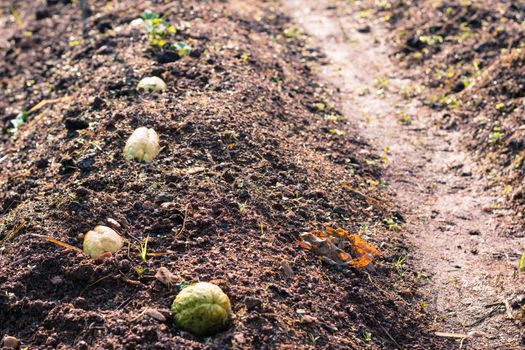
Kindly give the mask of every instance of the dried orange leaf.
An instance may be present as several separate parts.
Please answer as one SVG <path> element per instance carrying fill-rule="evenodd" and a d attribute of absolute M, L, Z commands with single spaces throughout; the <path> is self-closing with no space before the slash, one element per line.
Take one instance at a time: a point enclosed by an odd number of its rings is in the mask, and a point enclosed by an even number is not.
<path fill-rule="evenodd" d="M 368 255 L 364 255 L 360 257 L 360 258 L 352 260 L 350 263 L 351 266 L 359 267 L 363 267 L 367 266 L 372 262 L 374 258 L 372 256 Z"/>
<path fill-rule="evenodd" d="M 346 261 L 351 259 L 351 256 L 348 254 L 342 251 L 340 252 L 339 252 L 338 256 L 341 260 Z"/>
<path fill-rule="evenodd" d="M 308 243 L 304 241 L 298 241 L 298 245 L 302 248 L 309 250 L 313 249 L 312 248 L 311 244 Z"/>
<path fill-rule="evenodd" d="M 325 226 L 324 231 L 316 230 L 301 235 L 303 240 L 299 242 L 300 246 L 311 251 L 332 263 L 339 264 L 347 264 L 358 267 L 364 267 L 370 264 L 381 253 L 376 248 L 369 244 L 356 234 L 351 234 L 347 231 L 341 228 L 335 229 L 329 226 Z M 340 248 L 342 248 L 340 239 L 344 237 L 348 239 L 351 251 L 347 253 Z"/>
<path fill-rule="evenodd" d="M 351 244 L 354 254 L 358 256 L 369 255 L 373 257 L 379 256 L 380 252 L 374 247 L 363 240 L 360 236 L 354 234 L 350 234 L 348 238 Z"/>

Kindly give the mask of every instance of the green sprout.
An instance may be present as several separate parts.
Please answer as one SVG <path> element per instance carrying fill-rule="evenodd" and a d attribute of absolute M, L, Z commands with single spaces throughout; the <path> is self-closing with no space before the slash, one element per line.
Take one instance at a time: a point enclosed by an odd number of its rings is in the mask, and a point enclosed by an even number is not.
<path fill-rule="evenodd" d="M 176 50 L 179 57 L 182 57 L 190 53 L 191 51 L 191 47 L 185 43 L 181 41 L 182 42 L 178 42 L 170 47 Z"/>
<path fill-rule="evenodd" d="M 27 111 L 23 111 L 18 114 L 16 118 L 10 120 L 9 122 L 12 126 L 13 127 L 7 129 L 7 132 L 11 134 L 15 134 L 19 129 L 22 125 L 26 123 L 28 119 L 28 113 Z"/>
<path fill-rule="evenodd" d="M 313 334 L 308 335 L 310 336 L 310 340 L 314 346 L 315 346 L 317 342 L 320 338 L 320 336 L 316 336 Z"/>
<path fill-rule="evenodd" d="M 145 25 L 145 29 L 148 34 L 149 42 L 151 46 L 160 48 L 164 47 L 167 43 L 165 38 L 170 35 L 176 34 L 177 31 L 175 27 L 171 25 L 168 21 L 161 17 L 156 13 L 148 10 L 141 16 L 144 21 Z"/>
<path fill-rule="evenodd" d="M 143 262 L 147 262 L 147 250 L 148 248 L 149 234 L 145 239 L 143 243 L 141 244 L 139 248 L 139 252 L 141 259 Z"/>
<path fill-rule="evenodd" d="M 388 218 L 384 220 L 384 222 L 387 226 L 390 231 L 392 231 L 396 232 L 400 230 L 401 228 L 401 227 L 397 221 L 393 218 Z"/>
<path fill-rule="evenodd" d="M 135 272 L 136 270 L 138 277 L 139 275 L 139 279 L 147 270 L 147 268 L 142 268 L 137 266 L 136 268 L 135 266 Z"/>
<path fill-rule="evenodd" d="M 524 267 L 525 265 L 525 253 L 521 255 L 519 262 L 518 269 L 518 273 L 520 273 Z"/>
<path fill-rule="evenodd" d="M 329 129 L 328 131 L 331 135 L 332 133 L 333 138 L 339 138 L 344 135 L 346 134 L 346 132 L 342 130 L 336 129 Z"/>
<path fill-rule="evenodd" d="M 500 127 L 495 127 L 491 133 L 489 135 L 489 143 L 491 144 L 495 144 L 499 143 L 504 136 L 505 136 L 505 134 L 501 129 Z"/>
<path fill-rule="evenodd" d="M 430 46 L 434 46 L 443 43 L 444 39 L 442 36 L 438 35 L 423 35 L 419 37 L 419 39 L 420 41 Z"/>
<path fill-rule="evenodd" d="M 407 255 L 402 255 L 398 257 L 394 266 L 395 266 L 396 270 L 401 271 L 402 271 L 404 265 L 408 257 Z"/>
<path fill-rule="evenodd" d="M 291 28 L 286 28 L 283 32 L 284 35 L 286 39 L 291 39 L 295 38 L 296 39 L 301 37 L 301 32 L 295 27 L 289 27 Z"/>
<path fill-rule="evenodd" d="M 239 211 L 241 214 L 244 213 L 247 208 L 247 203 L 245 202 L 243 203 L 238 203 Z"/>

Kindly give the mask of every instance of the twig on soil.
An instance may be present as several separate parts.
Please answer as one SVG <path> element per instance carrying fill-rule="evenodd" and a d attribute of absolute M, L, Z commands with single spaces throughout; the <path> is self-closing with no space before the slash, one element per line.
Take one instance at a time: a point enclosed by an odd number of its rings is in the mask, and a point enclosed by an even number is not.
<path fill-rule="evenodd" d="M 350 38 L 345 29 L 343 25 L 340 17 L 338 17 L 338 25 L 345 40 L 345 43 L 349 43 L 350 42 Z"/>
<path fill-rule="evenodd" d="M 133 297 L 131 297 L 127 299 L 118 306 L 117 307 L 115 310 L 119 310 L 125 307 L 129 302 L 133 300 Z"/>
<path fill-rule="evenodd" d="M 132 280 L 126 277 L 123 273 L 119 271 L 120 275 L 121 275 L 124 282 L 129 284 L 133 286 L 141 286 L 142 284 L 142 283 L 138 281 Z"/>
<path fill-rule="evenodd" d="M 49 104 L 51 104 L 57 102 L 65 98 L 58 98 L 56 99 L 46 99 L 42 100 L 38 103 L 32 107 L 28 110 L 28 114 L 31 114 L 43 108 Z"/>
<path fill-rule="evenodd" d="M 375 198 L 365 194 L 353 188 L 349 185 L 345 183 L 342 183 L 341 186 L 342 187 L 347 190 L 358 195 L 362 196 L 370 204 L 374 206 L 378 209 L 384 212 L 384 208 L 381 201 Z"/>
<path fill-rule="evenodd" d="M 15 8 L 11 1 L 7 0 L 7 5 L 9 10 L 14 18 L 16 23 L 19 28 L 24 34 L 25 36 L 25 33 L 31 33 L 25 31 L 25 27 L 24 24 Z"/>
<path fill-rule="evenodd" d="M 41 235 L 37 234 L 30 234 L 33 236 L 37 237 L 42 238 L 49 242 L 57 245 L 67 249 L 69 250 L 73 250 L 83 254 L 83 252 L 82 250 L 78 248 L 61 241 L 55 239 L 48 236 Z"/>
<path fill-rule="evenodd" d="M 189 202 L 186 206 L 185 211 L 183 222 L 182 226 L 178 233 L 176 235 L 177 239 L 180 236 L 185 228 L 186 223 L 187 219 L 188 210 L 189 206 Z"/>
<path fill-rule="evenodd" d="M 466 334 L 460 333 L 439 332 L 435 332 L 434 334 L 439 337 L 452 338 L 460 339 L 470 337 Z"/>
<path fill-rule="evenodd" d="M 373 317 L 372 317 L 374 320 L 380 327 L 385 333 L 391 341 L 395 344 L 398 349 L 402 349 L 402 348 L 386 329 L 385 329 L 379 321 Z"/>
<path fill-rule="evenodd" d="M 476 320 L 470 324 L 469 323 L 468 327 L 472 327 L 478 325 L 488 319 L 495 315 L 500 313 L 505 312 L 506 306 L 505 307 L 505 302 L 498 302 L 500 303 L 496 303 L 489 305 L 485 306 L 487 307 L 491 306 L 493 308 L 488 313 L 481 317 Z"/>
<path fill-rule="evenodd" d="M 25 227 L 26 223 L 25 221 L 24 221 L 20 223 L 1 241 L 9 241 L 11 240 Z"/>
<path fill-rule="evenodd" d="M 439 332 L 435 332 L 434 334 L 439 337 L 451 338 L 456 339 L 461 339 L 460 342 L 460 346 L 459 348 L 461 349 L 465 340 L 477 337 L 486 337 L 487 335 L 486 333 L 477 331 L 472 331 L 467 334 L 459 333 Z"/>
<path fill-rule="evenodd" d="M 148 309 L 146 308 L 144 308 L 144 309 L 139 315 L 134 318 L 130 320 L 129 321 L 129 322 L 133 322 L 143 317 Z"/>
<path fill-rule="evenodd" d="M 80 297 L 86 290 L 100 282 L 108 278 L 113 277 L 113 275 L 108 275 L 99 279 L 85 287 L 79 294 Z"/>

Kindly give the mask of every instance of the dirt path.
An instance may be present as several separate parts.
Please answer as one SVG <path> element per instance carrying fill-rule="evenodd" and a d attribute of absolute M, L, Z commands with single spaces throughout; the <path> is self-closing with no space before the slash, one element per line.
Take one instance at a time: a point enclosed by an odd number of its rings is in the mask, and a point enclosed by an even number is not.
<path fill-rule="evenodd" d="M 424 297 L 435 320 L 435 331 L 481 335 L 465 342 L 468 349 L 505 349 L 522 348 L 520 344 L 522 334 L 516 324 L 522 297 L 519 287 L 524 279 L 515 275 L 522 246 L 521 239 L 509 237 L 504 222 L 509 213 L 496 209 L 497 198 L 491 194 L 481 172 L 461 147 L 462 132 L 442 130 L 434 126 L 440 116 L 424 107 L 416 99 L 403 99 L 401 92 L 414 84 L 409 80 L 398 79 L 403 75 L 388 56 L 392 51 L 386 42 L 387 32 L 380 24 L 368 25 L 358 20 L 348 4 L 298 0 L 285 0 L 291 14 L 317 42 L 312 44 L 322 45 L 330 63 L 319 68 L 320 78 L 341 90 L 343 114 L 369 139 L 380 154 L 386 151 L 389 162 L 385 176 L 406 216 L 405 233 L 414 248 L 406 260 L 416 271 L 429 274 L 428 283 L 422 280 Z M 408 116 L 403 124 L 399 121 L 404 115 Z"/>

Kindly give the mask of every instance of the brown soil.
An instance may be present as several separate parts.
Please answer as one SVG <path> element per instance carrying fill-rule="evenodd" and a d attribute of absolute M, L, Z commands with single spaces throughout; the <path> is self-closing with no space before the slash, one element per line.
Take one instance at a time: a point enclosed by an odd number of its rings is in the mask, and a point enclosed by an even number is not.
<path fill-rule="evenodd" d="M 367 7 L 373 13 L 377 9 L 376 16 L 388 18 L 392 31 L 390 37 L 397 47 L 396 53 L 402 64 L 410 70 L 410 74 L 423 84 L 420 94 L 426 104 L 442 112 L 440 124 L 449 129 L 456 128 L 465 134 L 464 146 L 477 157 L 496 195 L 504 200 L 497 206 L 511 208 L 516 212 L 512 219 L 517 226 L 509 228 L 508 235 L 523 236 L 523 223 L 525 199 L 523 185 L 525 170 L 525 134 L 523 126 L 525 84 L 523 79 L 525 56 L 522 49 L 525 45 L 524 34 L 525 7 L 522 1 L 417 1 L 414 5 L 400 1 L 393 1 L 390 6 L 379 8 L 370 2 Z"/>
<path fill-rule="evenodd" d="M 465 151 L 463 131 L 438 127 L 444 124 L 440 113 L 426 107 L 408 91 L 420 81 L 417 75 L 399 70 L 397 61 L 391 61 L 396 49 L 389 45 L 389 34 L 384 23 L 362 5 L 351 5 L 343 1 L 324 2 L 287 0 L 295 17 L 324 49 L 330 62 L 317 71 L 326 82 L 335 82 L 340 95 L 343 114 L 355 123 L 360 133 L 369 137 L 378 154 L 382 153 L 388 161 L 383 177 L 394 191 L 406 221 L 404 237 L 413 244 L 406 260 L 410 266 L 406 271 L 421 276 L 428 274 L 430 281 L 421 281 L 428 309 L 435 322 L 431 327 L 433 331 L 472 335 L 460 343 L 470 349 L 512 349 L 525 348 L 521 323 L 523 292 L 523 276 L 515 274 L 522 251 L 521 235 L 507 235 L 512 229 L 513 210 L 502 208 L 498 194 L 490 190 L 490 179 L 472 156 Z M 459 344 L 448 343 L 448 348 L 457 348 Z"/>
<path fill-rule="evenodd" d="M 0 118 L 5 126 L 0 145 L 0 336 L 15 336 L 31 349 L 111 348 L 148 349 L 230 348 L 437 349 L 449 343 L 431 337 L 414 276 L 397 263 L 399 257 L 407 253 L 398 233 L 387 229 L 401 223 L 403 217 L 393 208 L 388 192 L 381 185 L 381 159 L 346 119 L 324 118 L 340 114 L 324 101 L 330 94 L 311 72 L 324 54 L 288 31 L 292 25 L 279 9 L 280 3 L 249 1 L 195 1 L 151 4 L 151 9 L 160 13 L 179 28 L 176 38 L 193 46 L 191 54 L 168 63 L 151 49 L 145 36 L 128 25 L 148 8 L 142 1 L 111 2 L 90 0 L 91 14 L 83 20 L 78 6 L 67 1 L 12 2 L 25 26 L 20 30 L 6 7 L 1 18 Z M 227 331 L 202 340 L 178 329 L 167 310 L 178 291 L 158 283 L 153 275 L 161 265 L 170 269 L 181 282 L 214 280 L 230 296 L 235 316 Z M 382 250 L 382 257 L 367 269 L 329 266 L 296 245 L 299 233 L 327 224 L 361 234 Z M 45 241 L 42 234 L 80 248 L 83 234 L 97 225 L 117 221 L 121 226 L 119 232 L 131 242 L 129 248 L 97 263 L 83 255 Z M 139 126 L 153 127 L 160 134 L 162 150 L 157 160 L 149 164 L 123 161 L 122 151 L 126 138 Z M 139 79 L 150 74 L 160 76 L 169 84 L 167 93 L 156 96 L 141 95 L 134 89 Z M 27 121 L 14 136 L 8 133 L 9 123 L 21 110 L 29 110 L 42 101 L 48 102 L 30 113 Z M 149 253 L 163 253 L 142 262 L 136 247 L 149 236 Z M 168 318 L 164 323 L 143 315 L 146 308 L 155 308 Z"/>
<path fill-rule="evenodd" d="M 523 6 L 516 2 L 481 1 L 474 4 L 426 1 L 249 1 L 125 2 L 89 1 L 90 7 L 82 12 L 77 1 L 51 0 L 34 2 L 12 1 L 22 27 L 6 4 L 0 17 L 0 170 L 0 337 L 14 336 L 31 349 L 230 349 L 302 349 L 306 348 L 349 349 L 525 349 L 522 327 L 525 301 L 522 275 L 515 272 L 522 252 L 523 168 L 523 53 L 518 49 L 522 36 Z M 213 281 L 231 297 L 234 316 L 227 330 L 202 340 L 176 327 L 168 308 L 182 286 L 194 281 Z M 327 224 L 359 234 L 381 250 L 382 256 L 366 268 L 330 265 L 297 245 L 299 235 Z M 83 234 L 98 224 L 116 225 L 130 247 L 98 262 L 45 240 L 44 236 L 81 248 Z M 147 9 L 156 10 L 179 29 L 171 40 L 187 42 L 194 49 L 184 57 L 151 46 L 145 34 L 129 25 Z M 161 154 L 150 164 L 123 161 L 124 140 L 139 126 L 153 127 L 161 136 Z M 135 90 L 138 80 L 151 74 L 165 79 L 169 91 L 158 95 L 144 95 Z M 154 277 L 160 266 L 172 271 L 179 284 L 169 289 Z M 8 131 L 19 112 L 29 111 L 27 120 L 14 135 Z M 150 257 L 143 262 L 137 249 L 148 237 Z M 157 309 L 167 320 L 148 317 L 146 309 Z"/>

